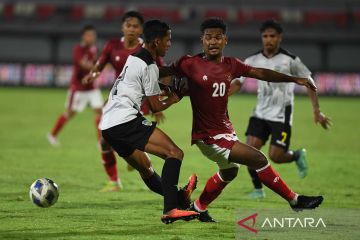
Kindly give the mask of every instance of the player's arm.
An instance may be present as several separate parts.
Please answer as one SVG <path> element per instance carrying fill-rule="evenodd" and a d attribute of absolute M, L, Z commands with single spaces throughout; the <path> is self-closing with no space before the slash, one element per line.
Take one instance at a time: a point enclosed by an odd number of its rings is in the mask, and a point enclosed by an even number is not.
<path fill-rule="evenodd" d="M 308 94 L 312 104 L 314 117 L 314 121 L 317 125 L 319 122 L 321 126 L 325 129 L 326 129 L 330 128 L 331 124 L 332 124 L 330 119 L 323 114 L 320 110 L 320 106 L 317 93 L 312 91 L 308 89 Z M 291 74 L 297 76 L 309 76 L 308 78 L 312 79 L 311 76 L 311 72 L 306 66 L 300 59 L 301 58 L 297 57 L 290 62 Z"/>
<path fill-rule="evenodd" d="M 229 94 L 229 96 L 232 95 L 237 92 L 240 91 L 240 90 L 242 86 L 243 81 L 241 79 L 237 78 L 233 80 L 232 81 L 230 85 L 228 96 Z"/>
<path fill-rule="evenodd" d="M 162 111 L 166 109 L 175 103 L 179 102 L 180 100 L 178 96 L 174 93 L 172 93 L 168 95 L 168 97 L 164 100 L 160 100 L 160 96 L 159 95 L 149 96 L 147 97 L 150 104 L 151 111 L 154 113 L 156 113 Z"/>
<path fill-rule="evenodd" d="M 150 108 L 153 113 L 159 112 L 164 110 L 171 106 L 171 105 L 180 101 L 180 99 L 175 93 L 175 92 L 170 90 L 170 88 L 168 88 L 165 92 L 164 89 L 164 85 L 162 84 L 159 85 L 158 78 L 159 76 L 158 71 L 158 67 L 154 64 L 152 64 L 147 67 L 144 72 L 143 77 L 144 89 L 145 95 L 146 95 L 149 102 Z M 162 92 L 166 93 L 167 98 L 163 99 L 160 97 Z"/>
<path fill-rule="evenodd" d="M 83 83 L 89 83 L 95 81 L 97 78 L 101 73 L 109 59 L 111 50 L 111 43 L 109 42 L 107 42 L 104 47 L 100 56 L 96 63 L 92 67 L 89 72 L 82 80 Z"/>
<path fill-rule="evenodd" d="M 300 85 L 301 85 L 305 86 L 315 92 L 317 88 L 316 88 L 315 84 L 311 78 L 307 78 L 297 77 L 287 75 L 268 69 L 252 67 L 250 70 L 243 74 L 243 76 L 257 79 L 269 82 L 294 82 Z"/>
<path fill-rule="evenodd" d="M 331 127 L 332 123 L 330 119 L 325 114 L 320 111 L 320 107 L 317 93 L 308 89 L 308 94 L 311 100 L 312 106 L 313 108 L 314 120 L 317 125 L 319 122 L 324 129 L 328 129 Z"/>
<path fill-rule="evenodd" d="M 84 56 L 82 54 L 81 48 L 77 46 L 77 47 L 74 48 L 73 55 L 73 63 L 78 66 L 83 70 L 88 71 L 93 67 L 93 62 L 90 61 Z"/>

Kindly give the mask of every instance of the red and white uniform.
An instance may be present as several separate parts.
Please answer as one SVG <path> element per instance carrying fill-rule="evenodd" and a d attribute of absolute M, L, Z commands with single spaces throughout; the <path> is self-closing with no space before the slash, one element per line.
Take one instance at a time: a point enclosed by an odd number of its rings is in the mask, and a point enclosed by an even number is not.
<path fill-rule="evenodd" d="M 116 73 L 116 77 L 120 75 L 128 57 L 128 56 L 136 53 L 142 48 L 143 44 L 143 40 L 139 38 L 139 44 L 135 47 L 131 49 L 125 48 L 124 43 L 124 36 L 120 39 L 115 39 L 111 40 L 106 43 L 99 59 L 98 58 L 98 63 L 102 65 L 109 63 L 112 65 Z M 150 113 L 150 107 L 148 102 L 146 98 L 141 107 L 141 110 L 145 116 Z M 156 62 L 159 67 L 164 65 L 163 59 L 157 57 Z"/>
<path fill-rule="evenodd" d="M 85 70 L 80 66 L 80 62 L 84 61 L 92 63 L 95 63 L 97 56 L 97 49 L 95 45 L 88 47 L 81 44 L 77 44 L 73 50 L 73 72 L 68 94 L 67 102 L 66 103 L 66 107 L 74 111 L 79 112 L 83 110 L 88 104 L 93 108 L 101 108 L 103 104 L 103 99 L 100 90 L 95 88 L 93 83 L 83 84 L 82 80 L 89 72 L 89 70 Z"/>
<path fill-rule="evenodd" d="M 228 162 L 228 157 L 231 149 L 237 139 L 233 126 L 229 119 L 227 106 L 228 104 L 228 93 L 232 79 L 244 75 L 252 68 L 236 58 L 223 56 L 220 63 L 213 62 L 206 59 L 202 53 L 194 56 L 185 56 L 179 59 L 173 66 L 178 73 L 188 79 L 189 94 L 192 106 L 193 117 L 192 136 L 192 143 L 196 143 L 202 152 L 210 159 L 217 162 L 221 169 L 237 166 L 236 164 Z"/>

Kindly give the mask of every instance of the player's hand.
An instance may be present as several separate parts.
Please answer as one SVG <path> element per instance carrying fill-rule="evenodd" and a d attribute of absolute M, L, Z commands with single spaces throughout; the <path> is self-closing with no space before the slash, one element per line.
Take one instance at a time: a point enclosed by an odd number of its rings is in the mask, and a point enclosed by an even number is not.
<path fill-rule="evenodd" d="M 181 99 L 176 93 L 172 92 L 168 95 L 168 100 L 172 102 L 172 103 L 176 103 L 180 101 Z"/>
<path fill-rule="evenodd" d="M 182 78 L 174 78 L 173 83 L 172 89 L 175 93 L 180 99 L 180 100 L 187 94 L 188 90 L 186 87 L 186 83 L 185 82 Z"/>
<path fill-rule="evenodd" d="M 332 126 L 332 122 L 331 119 L 326 116 L 326 115 L 319 111 L 314 111 L 314 120 L 317 125 L 319 122 L 324 129 L 328 129 Z"/>
<path fill-rule="evenodd" d="M 159 124 L 163 123 L 165 119 L 165 115 L 161 112 L 155 112 L 157 113 L 153 113 L 152 116 L 155 117 L 155 121 Z"/>
<path fill-rule="evenodd" d="M 85 76 L 82 80 L 83 85 L 84 84 L 88 84 L 94 82 L 96 79 L 100 74 L 100 72 L 91 72 Z"/>
<path fill-rule="evenodd" d="M 315 83 L 312 78 L 296 78 L 295 81 L 297 84 L 302 85 L 310 89 L 315 92 L 317 91 L 317 87 L 316 87 Z"/>

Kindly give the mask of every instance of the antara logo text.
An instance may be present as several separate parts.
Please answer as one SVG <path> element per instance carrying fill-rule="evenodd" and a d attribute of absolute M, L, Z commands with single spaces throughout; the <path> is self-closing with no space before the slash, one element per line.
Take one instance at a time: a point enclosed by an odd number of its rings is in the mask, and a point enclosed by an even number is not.
<path fill-rule="evenodd" d="M 316 228 L 320 227 L 322 228 L 326 228 L 326 225 L 323 219 L 321 218 L 303 217 L 305 218 L 291 217 L 284 217 L 280 218 L 272 217 L 274 218 L 268 217 L 266 217 L 264 221 L 262 223 L 260 227 L 263 228 L 299 228 L 297 227 L 304 228 Z M 254 233 L 258 233 L 258 230 L 254 228 L 258 214 L 256 213 L 254 214 L 249 216 L 243 219 L 238 221 L 237 224 L 242 227 L 249 231 Z M 245 223 L 249 221 L 252 221 L 249 225 Z"/>

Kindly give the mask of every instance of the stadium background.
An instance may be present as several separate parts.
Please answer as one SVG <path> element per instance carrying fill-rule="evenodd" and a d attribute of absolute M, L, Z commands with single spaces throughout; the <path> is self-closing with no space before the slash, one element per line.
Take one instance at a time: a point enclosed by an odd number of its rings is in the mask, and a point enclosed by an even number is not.
<path fill-rule="evenodd" d="M 239 57 L 243 59 L 260 48 L 259 25 L 262 21 L 271 18 L 281 21 L 285 27 L 284 47 L 300 57 L 313 72 L 321 94 L 360 95 L 359 61 L 360 47 L 360 2 L 353 0 L 334 0 L 330 1 L 322 0 L 310 1 L 305 4 L 301 1 L 268 1 L 264 0 L 246 1 L 222 0 L 224 1 L 187 0 L 175 1 L 159 0 L 141 1 L 137 0 L 125 1 L 83 1 L 79 0 L 71 1 L 62 0 L 6 1 L 1 0 L 0 5 L 0 84 L 7 85 L 46 86 L 67 86 L 71 75 L 71 64 L 72 48 L 79 40 L 79 32 L 84 24 L 91 23 L 97 27 L 99 34 L 98 48 L 102 48 L 106 39 L 120 37 L 120 20 L 123 13 L 129 9 L 140 10 L 146 19 L 159 18 L 168 21 L 173 29 L 173 44 L 165 59 L 168 64 L 181 55 L 200 52 L 199 33 L 198 26 L 202 19 L 214 16 L 223 17 L 229 24 L 230 43 L 225 50 L 225 54 Z M 109 86 L 113 80 L 113 72 L 108 68 L 97 83 L 102 86 Z M 255 92 L 256 81 L 248 81 L 243 91 Z"/>
<path fill-rule="evenodd" d="M 107 39 L 120 37 L 121 16 L 127 9 L 138 9 L 148 18 L 161 18 L 169 22 L 173 30 L 172 46 L 166 58 L 167 63 L 186 53 L 195 53 L 199 51 L 199 24 L 205 17 L 220 16 L 228 22 L 230 41 L 225 50 L 225 54 L 244 58 L 261 47 L 258 29 L 261 22 L 269 18 L 279 19 L 284 25 L 284 47 L 302 58 L 303 62 L 314 72 L 320 94 L 329 96 L 320 96 L 321 110 L 333 120 L 334 126 L 329 132 L 314 124 L 310 100 L 305 96 L 297 96 L 295 102 L 294 126 L 292 134 L 292 148 L 307 147 L 310 166 L 309 175 L 304 179 L 299 179 L 294 165 L 272 165 L 294 189 L 312 195 L 322 194 L 326 198 L 321 208 L 339 218 L 328 219 L 329 227 L 322 231 L 315 230 L 300 234 L 292 230 L 280 237 L 269 231 L 266 239 L 360 239 L 359 226 L 360 192 L 359 129 L 360 63 L 360 2 L 355 0 L 273 1 L 264 0 L 178 1 L 154 0 L 105 1 L 53 0 L 6 1 L 0 0 L 0 239 L 174 239 L 234 239 L 238 208 L 258 208 L 281 209 L 287 208 L 286 203 L 276 195 L 266 190 L 267 197 L 261 202 L 250 200 L 248 195 L 252 188 L 250 179 L 245 168 L 241 168 L 239 175 L 210 207 L 211 214 L 220 222 L 212 226 L 196 222 L 178 222 L 170 226 L 163 225 L 160 221 L 162 202 L 158 196 L 148 191 L 136 173 L 126 171 L 126 164 L 118 158 L 118 167 L 125 189 L 118 193 L 101 194 L 97 191 L 107 182 L 97 145 L 92 113 L 90 109 L 79 115 L 65 127 L 59 138 L 62 144 L 60 148 L 52 148 L 45 137 L 59 114 L 63 111 L 67 92 L 66 88 L 71 76 L 71 62 L 72 48 L 79 40 L 82 26 L 89 23 L 95 24 L 99 33 L 98 48 L 102 48 Z M 181 102 L 165 111 L 167 120 L 160 126 L 184 151 L 185 155 L 179 183 L 183 185 L 191 173 L 195 171 L 199 174 L 199 185 L 193 197 L 199 195 L 208 177 L 216 171 L 216 166 L 204 158 L 196 147 L 190 147 L 191 111 L 188 98 L 184 98 Z M 58 203 L 49 209 L 39 209 L 28 200 L 28 188 L 35 179 L 41 177 L 51 178 L 60 185 L 60 195 Z M 245 140 L 244 133 L 248 120 L 256 101 L 255 94 L 238 94 L 229 100 L 229 114 L 240 139 Z M 105 88 L 103 92 L 107 96 L 107 86 L 115 79 L 112 70 L 108 67 L 97 83 Z M 256 88 L 256 81 L 247 81 L 244 91 L 253 93 Z M 162 160 L 152 156 L 155 169 L 161 173 Z M 345 207 L 356 216 L 343 221 Z M 302 94 L 303 88 L 296 88 Z M 267 146 L 262 150 L 267 154 Z"/>

